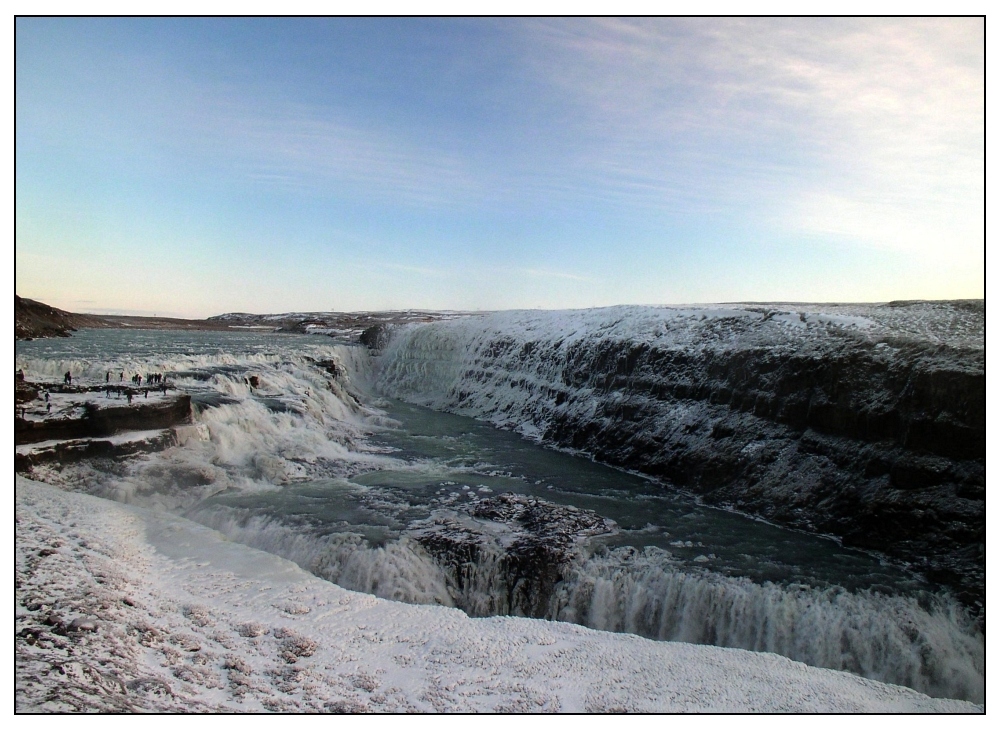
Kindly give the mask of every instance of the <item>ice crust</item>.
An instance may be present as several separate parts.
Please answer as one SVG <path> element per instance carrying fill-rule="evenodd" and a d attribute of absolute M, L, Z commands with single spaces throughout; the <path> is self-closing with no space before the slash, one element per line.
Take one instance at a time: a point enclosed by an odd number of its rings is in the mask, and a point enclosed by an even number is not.
<path fill-rule="evenodd" d="M 310 575 L 289 561 L 228 541 L 214 531 L 179 517 L 61 490 L 17 476 L 16 618 L 17 710 L 22 711 L 311 711 L 720 712 L 982 712 L 981 706 L 955 700 L 931 699 L 914 691 L 834 671 L 814 668 L 771 654 L 650 640 L 559 623 L 519 618 L 472 619 L 456 609 L 401 604 L 351 592 Z"/>

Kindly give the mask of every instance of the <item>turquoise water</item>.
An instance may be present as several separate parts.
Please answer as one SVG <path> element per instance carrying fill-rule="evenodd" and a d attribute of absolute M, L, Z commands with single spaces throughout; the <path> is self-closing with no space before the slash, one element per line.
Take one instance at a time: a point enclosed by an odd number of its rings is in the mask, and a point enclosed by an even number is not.
<path fill-rule="evenodd" d="M 201 437 L 167 451 L 124 460 L 68 465 L 47 475 L 65 486 L 149 507 L 172 509 L 244 543 L 289 558 L 318 575 L 350 588 L 397 600 L 458 606 L 473 615 L 522 611 L 502 600 L 511 590 L 501 542 L 490 543 L 462 576 L 427 553 L 414 537 L 434 519 L 466 520 L 473 504 L 499 494 L 514 493 L 594 512 L 616 523 L 613 533 L 580 540 L 538 616 L 651 637 L 771 651 L 814 665 L 846 670 L 938 695 L 982 700 L 985 643 L 958 604 L 923 579 L 874 555 L 842 547 L 833 539 L 780 528 L 742 515 L 707 507 L 671 486 L 549 449 L 479 421 L 377 396 L 377 366 L 364 350 L 321 337 L 255 332 L 203 332 L 83 330 L 72 337 L 16 343 L 16 367 L 24 367 L 29 380 L 57 380 L 70 368 L 77 382 L 100 384 L 108 369 L 165 373 L 170 383 L 194 396 Z M 348 375 L 333 377 L 322 363 L 339 362 Z M 250 374 L 260 379 L 258 389 L 246 384 Z"/>

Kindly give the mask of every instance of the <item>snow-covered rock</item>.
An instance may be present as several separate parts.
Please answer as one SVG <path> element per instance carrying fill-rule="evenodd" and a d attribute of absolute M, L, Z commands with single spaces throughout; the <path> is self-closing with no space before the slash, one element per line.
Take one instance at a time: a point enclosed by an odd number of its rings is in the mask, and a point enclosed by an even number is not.
<path fill-rule="evenodd" d="M 471 619 L 456 609 L 401 604 L 351 592 L 307 574 L 291 562 L 224 540 L 218 533 L 175 516 L 68 492 L 16 477 L 15 636 L 15 706 L 20 712 L 131 711 L 188 712 L 381 712 L 423 711 L 608 712 L 981 712 L 983 707 L 960 701 L 929 698 L 914 691 L 834 671 L 814 668 L 771 654 L 649 640 L 558 623 L 516 618 Z"/>
<path fill-rule="evenodd" d="M 912 564 L 959 592 L 966 604 L 983 610 L 985 585 L 985 307 L 982 301 L 892 303 L 885 305 L 731 305 L 712 307 L 629 307 L 557 312 L 521 311 L 397 328 L 381 356 L 376 385 L 383 393 L 429 407 L 484 419 L 545 443 L 589 453 L 601 461 L 645 472 L 702 495 L 708 503 L 738 508 L 782 524 L 838 536 L 847 544 L 875 549 Z"/>

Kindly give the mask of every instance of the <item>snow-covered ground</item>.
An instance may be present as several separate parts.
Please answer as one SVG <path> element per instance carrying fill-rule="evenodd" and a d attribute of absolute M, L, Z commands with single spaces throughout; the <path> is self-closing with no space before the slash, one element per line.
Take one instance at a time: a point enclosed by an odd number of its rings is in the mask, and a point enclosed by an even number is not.
<path fill-rule="evenodd" d="M 26 456 L 52 448 L 62 444 L 84 444 L 103 441 L 114 445 L 147 442 L 168 437 L 170 429 L 151 429 L 139 431 L 128 431 L 104 437 L 89 437 L 67 440 L 66 439 L 45 441 L 19 445 L 15 446 L 15 453 Z"/>
<path fill-rule="evenodd" d="M 771 654 L 642 639 L 635 636 L 594 631 L 574 625 L 508 617 L 473 619 L 453 608 L 408 605 L 354 593 L 310 575 L 286 560 L 226 540 L 218 533 L 179 517 L 70 492 L 16 477 L 16 699 L 18 711 L 398 711 L 877 712 L 979 712 L 983 708 L 962 701 L 929 698 L 914 691 L 834 671 L 814 668 Z"/>

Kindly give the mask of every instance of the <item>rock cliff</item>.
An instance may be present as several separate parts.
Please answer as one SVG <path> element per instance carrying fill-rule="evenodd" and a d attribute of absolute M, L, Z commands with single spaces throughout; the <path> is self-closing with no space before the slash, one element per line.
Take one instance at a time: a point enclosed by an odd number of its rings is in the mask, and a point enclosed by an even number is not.
<path fill-rule="evenodd" d="M 708 503 L 738 509 L 784 525 L 839 536 L 845 544 L 877 550 L 913 566 L 953 589 L 971 606 L 983 608 L 985 584 L 985 302 L 962 301 L 856 306 L 746 305 L 721 309 L 616 308 L 583 312 L 498 314 L 479 320 L 434 323 L 397 332 L 382 359 L 379 383 L 384 393 L 436 408 L 484 418 L 552 445 L 579 450 L 607 463 L 641 471 L 700 495 Z"/>
<path fill-rule="evenodd" d="M 134 405 L 102 405 L 92 402 L 84 402 L 71 414 L 63 417 L 39 418 L 26 418 L 15 415 L 15 445 L 34 443 L 53 440 L 79 439 L 110 436 L 127 431 L 139 431 L 161 429 L 188 422 L 191 415 L 191 397 L 185 394 L 180 394 L 146 403 L 138 398 Z"/>

